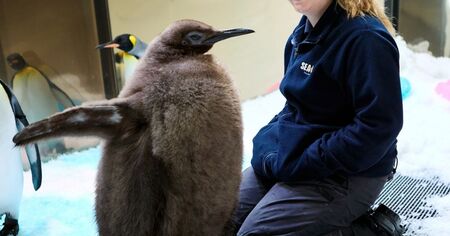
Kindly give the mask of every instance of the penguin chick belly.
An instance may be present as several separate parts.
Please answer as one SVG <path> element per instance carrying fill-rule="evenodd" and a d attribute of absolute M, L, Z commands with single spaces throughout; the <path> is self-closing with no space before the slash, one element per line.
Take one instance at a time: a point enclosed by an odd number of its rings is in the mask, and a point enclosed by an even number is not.
<path fill-rule="evenodd" d="M 22 195 L 23 185 L 23 167 L 21 161 L 20 149 L 15 147 L 12 141 L 12 137 L 16 134 L 17 131 L 14 117 L 8 97 L 4 90 L 0 87 L 0 114 L 2 114 L 0 118 L 0 164 L 0 215 L 7 212 L 17 219 L 19 211 L 19 207 Z"/>
<path fill-rule="evenodd" d="M 242 128 L 239 101 L 235 92 L 232 88 L 231 81 L 226 77 L 217 76 L 215 71 L 206 70 L 191 78 L 166 78 L 157 91 L 165 91 L 157 96 L 160 100 L 151 104 L 159 104 L 153 115 L 152 126 L 153 152 L 166 163 L 171 185 L 167 186 L 167 211 L 180 216 L 177 221 L 170 223 L 173 227 L 177 226 L 181 232 L 188 230 L 185 235 L 205 235 L 209 232 L 215 232 L 223 226 L 223 220 L 228 218 L 234 206 L 231 202 L 235 201 L 240 180 L 242 153 Z M 193 230 L 204 231 L 187 233 Z M 212 75 L 207 78 L 203 75 Z"/>

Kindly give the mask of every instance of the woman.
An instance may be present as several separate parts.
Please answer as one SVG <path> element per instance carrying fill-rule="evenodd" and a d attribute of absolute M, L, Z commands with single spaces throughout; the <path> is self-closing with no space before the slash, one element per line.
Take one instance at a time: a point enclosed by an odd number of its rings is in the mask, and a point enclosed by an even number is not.
<path fill-rule="evenodd" d="M 396 157 L 396 138 L 402 127 L 402 105 L 399 75 L 399 56 L 396 44 L 392 36 L 394 29 L 376 0 L 289 0 L 294 8 L 304 16 L 289 38 L 285 50 L 285 74 L 279 89 L 287 100 L 285 107 L 254 137 L 252 167 L 244 171 L 240 192 L 240 203 L 233 220 L 239 230 L 238 235 L 338 235 L 369 234 L 356 232 L 365 226 L 356 226 L 355 220 L 366 212 L 375 201 L 393 170 Z"/>

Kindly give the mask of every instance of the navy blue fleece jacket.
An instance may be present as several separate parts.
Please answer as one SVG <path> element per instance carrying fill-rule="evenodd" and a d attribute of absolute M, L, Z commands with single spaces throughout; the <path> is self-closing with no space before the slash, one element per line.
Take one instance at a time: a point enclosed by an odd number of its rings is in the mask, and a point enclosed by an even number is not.
<path fill-rule="evenodd" d="M 253 151 L 252 166 L 257 174 L 276 181 L 293 181 L 325 178 L 336 173 L 359 176 L 375 177 L 387 175 L 392 170 L 397 153 L 396 148 L 396 138 L 401 129 L 403 118 L 399 71 L 399 56 L 397 47 L 393 38 L 377 18 L 366 16 L 348 18 L 344 10 L 333 3 L 313 28 L 304 16 L 286 43 L 285 56 L 285 73 L 279 89 L 287 100 L 285 106 L 253 139 Z"/>

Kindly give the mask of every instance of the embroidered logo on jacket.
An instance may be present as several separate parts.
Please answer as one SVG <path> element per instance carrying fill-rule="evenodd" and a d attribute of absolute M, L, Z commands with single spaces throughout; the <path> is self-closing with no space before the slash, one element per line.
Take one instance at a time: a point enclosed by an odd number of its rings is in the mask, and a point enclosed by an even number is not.
<path fill-rule="evenodd" d="M 305 62 L 302 62 L 300 68 L 302 70 L 307 74 L 311 74 L 314 68 L 314 66 Z"/>

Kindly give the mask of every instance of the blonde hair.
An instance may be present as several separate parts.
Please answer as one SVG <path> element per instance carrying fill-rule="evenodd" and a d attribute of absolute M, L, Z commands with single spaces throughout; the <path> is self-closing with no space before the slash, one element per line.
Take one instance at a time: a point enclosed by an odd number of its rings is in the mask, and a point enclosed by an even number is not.
<path fill-rule="evenodd" d="M 354 18 L 354 17 L 367 15 L 372 16 L 378 18 L 385 27 L 392 35 L 397 34 L 390 20 L 385 13 L 384 9 L 379 5 L 377 0 L 337 0 L 337 2 L 347 13 L 349 18 Z"/>

